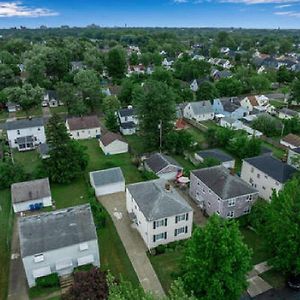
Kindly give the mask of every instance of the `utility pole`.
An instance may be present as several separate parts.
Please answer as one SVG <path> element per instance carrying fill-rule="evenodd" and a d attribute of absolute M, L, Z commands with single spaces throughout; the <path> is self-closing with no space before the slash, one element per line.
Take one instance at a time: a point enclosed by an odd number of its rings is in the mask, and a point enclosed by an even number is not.
<path fill-rule="evenodd" d="M 159 124 L 160 136 L 160 154 L 162 151 L 162 121 L 161 119 Z"/>

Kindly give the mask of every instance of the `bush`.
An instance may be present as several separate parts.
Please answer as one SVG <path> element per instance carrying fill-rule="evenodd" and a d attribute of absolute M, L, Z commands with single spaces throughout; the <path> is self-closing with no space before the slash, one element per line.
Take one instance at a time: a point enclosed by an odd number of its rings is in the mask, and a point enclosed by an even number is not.
<path fill-rule="evenodd" d="M 94 265 L 90 264 L 86 264 L 88 265 L 79 266 L 75 268 L 74 267 L 73 273 L 80 272 L 85 272 L 90 271 L 93 267 L 94 269 Z"/>
<path fill-rule="evenodd" d="M 152 172 L 147 171 L 143 170 L 145 171 L 141 171 L 141 177 L 144 178 L 142 179 L 146 181 L 150 180 L 157 179 L 157 176 Z"/>
<path fill-rule="evenodd" d="M 103 208 L 102 207 L 95 198 L 96 197 L 90 197 L 89 201 L 93 215 L 94 221 L 97 229 L 100 228 L 104 228 L 106 225 L 106 214 Z"/>
<path fill-rule="evenodd" d="M 160 245 L 156 247 L 156 255 L 164 254 L 166 251 L 166 246 L 164 245 Z"/>
<path fill-rule="evenodd" d="M 37 287 L 49 288 L 50 287 L 55 287 L 59 286 L 59 277 L 57 273 L 54 273 L 49 275 L 41 277 L 40 277 L 36 279 L 36 283 Z"/>

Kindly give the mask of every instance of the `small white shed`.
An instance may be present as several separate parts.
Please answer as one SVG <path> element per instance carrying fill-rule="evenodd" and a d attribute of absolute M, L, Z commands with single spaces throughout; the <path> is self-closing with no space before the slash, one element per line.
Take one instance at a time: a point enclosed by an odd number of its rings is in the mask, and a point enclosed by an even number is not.
<path fill-rule="evenodd" d="M 128 151 L 128 144 L 123 138 L 121 135 L 112 132 L 108 132 L 106 133 L 100 137 L 99 144 L 101 148 L 105 155 L 112 155 L 116 154 L 127 153 Z"/>
<path fill-rule="evenodd" d="M 90 172 L 90 182 L 95 191 L 96 196 L 99 196 L 111 194 L 125 191 L 125 181 L 121 168 L 117 167 L 115 168 L 111 168 L 109 169 Z"/>
<path fill-rule="evenodd" d="M 25 211 L 37 209 L 44 207 L 52 206 L 52 200 L 50 188 L 49 179 L 45 178 L 41 179 L 30 181 L 16 183 L 11 186 L 12 205 L 15 213 Z"/>

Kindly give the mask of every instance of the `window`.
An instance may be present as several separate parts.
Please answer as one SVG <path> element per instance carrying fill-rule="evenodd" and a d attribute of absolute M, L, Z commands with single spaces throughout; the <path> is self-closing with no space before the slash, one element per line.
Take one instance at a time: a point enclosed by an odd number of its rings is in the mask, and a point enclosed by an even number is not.
<path fill-rule="evenodd" d="M 77 132 L 77 136 L 79 137 L 79 132 Z"/>
<path fill-rule="evenodd" d="M 232 199 L 228 201 L 228 206 L 230 207 L 234 207 L 236 203 L 236 200 L 234 199 Z"/>
<path fill-rule="evenodd" d="M 234 216 L 234 211 L 229 211 L 227 214 L 227 218 L 233 218 Z"/>
<path fill-rule="evenodd" d="M 257 178 L 260 178 L 260 174 L 257 174 Z"/>
<path fill-rule="evenodd" d="M 179 223 L 178 222 L 186 220 L 186 214 L 181 214 L 183 215 L 179 215 L 175 217 L 175 223 Z"/>
<path fill-rule="evenodd" d="M 38 128 L 38 132 L 39 131 L 42 129 Z"/>
<path fill-rule="evenodd" d="M 264 186 L 261 187 L 263 188 L 261 189 L 266 190 L 266 187 Z"/>
<path fill-rule="evenodd" d="M 20 130 L 17 130 L 17 134 L 20 135 Z"/>
<path fill-rule="evenodd" d="M 275 184 L 278 186 L 279 186 L 279 184 L 276 180 Z"/>
<path fill-rule="evenodd" d="M 210 193 L 208 194 L 211 194 L 211 190 L 207 191 Z"/>
<path fill-rule="evenodd" d="M 216 214 L 219 215 L 220 215 L 220 211 L 216 211 Z"/>
<path fill-rule="evenodd" d="M 265 175 L 265 179 L 268 179 L 268 177 L 269 176 Z"/>
<path fill-rule="evenodd" d="M 167 219 L 168 218 L 156 221 L 153 222 L 153 229 L 155 229 L 159 227 L 166 226 L 167 226 Z"/>
<path fill-rule="evenodd" d="M 202 191 L 205 195 L 205 189 L 203 187 Z"/>
<path fill-rule="evenodd" d="M 186 226 L 184 227 L 180 227 L 182 228 L 175 229 L 174 235 L 177 236 L 181 234 L 187 233 L 188 229 L 188 227 Z"/>
<path fill-rule="evenodd" d="M 155 235 L 153 235 L 153 242 L 155 242 L 163 239 L 167 239 L 167 232 L 165 232 Z"/>
<path fill-rule="evenodd" d="M 246 207 L 244 210 L 244 214 L 249 214 L 250 212 L 250 207 Z"/>
<path fill-rule="evenodd" d="M 250 202 L 252 201 L 253 197 L 253 195 L 248 195 L 247 197 L 247 201 Z"/>
<path fill-rule="evenodd" d="M 81 243 L 79 246 L 79 250 L 82 251 L 88 250 L 88 248 L 89 248 L 87 243 Z"/>
<path fill-rule="evenodd" d="M 35 255 L 34 256 L 34 262 L 37 263 L 44 261 L 44 255 L 42 254 L 37 254 Z"/>

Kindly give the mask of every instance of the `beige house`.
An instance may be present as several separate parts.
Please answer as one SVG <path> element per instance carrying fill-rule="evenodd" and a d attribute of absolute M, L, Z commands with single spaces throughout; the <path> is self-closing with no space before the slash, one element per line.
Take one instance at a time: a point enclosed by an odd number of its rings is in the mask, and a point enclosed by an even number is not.
<path fill-rule="evenodd" d="M 101 148 L 105 155 L 111 155 L 124 153 L 128 152 L 128 144 L 123 137 L 119 134 L 118 134 L 111 132 L 107 132 L 100 137 L 99 144 Z"/>
<path fill-rule="evenodd" d="M 251 185 L 259 191 L 259 196 L 266 200 L 270 200 L 272 195 L 273 191 L 279 192 L 284 186 L 285 182 L 292 178 L 297 170 L 291 166 L 277 159 L 269 154 L 259 156 L 255 157 L 246 159 L 243 160 L 241 175 L 242 180 L 243 180 Z"/>

